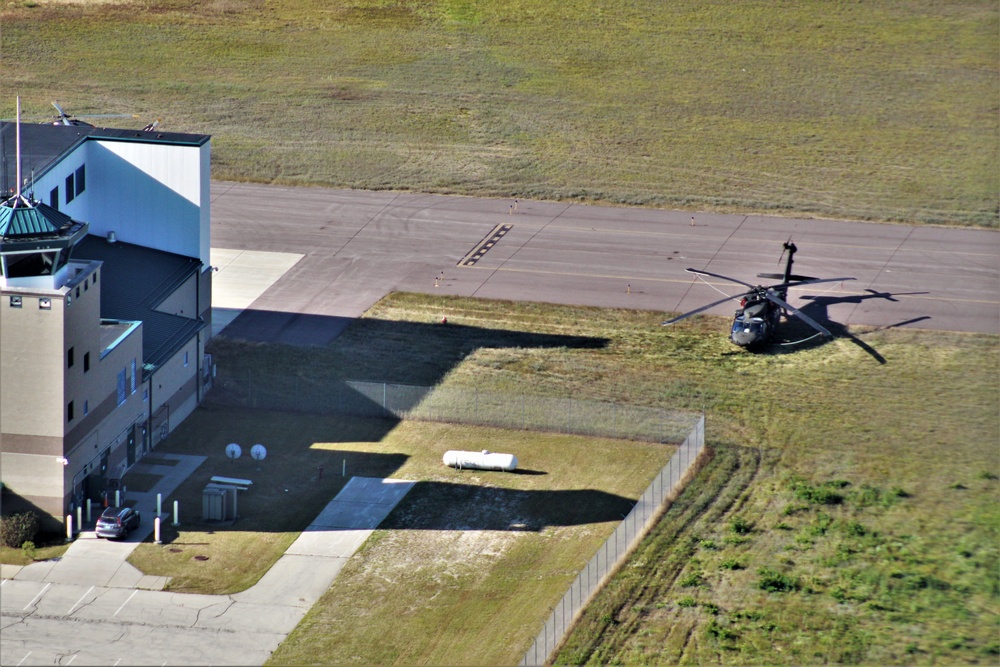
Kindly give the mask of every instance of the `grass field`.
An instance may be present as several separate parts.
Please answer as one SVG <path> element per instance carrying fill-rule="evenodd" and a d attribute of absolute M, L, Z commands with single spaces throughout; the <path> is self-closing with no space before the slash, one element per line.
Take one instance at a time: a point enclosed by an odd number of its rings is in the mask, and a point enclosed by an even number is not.
<path fill-rule="evenodd" d="M 323 370 L 290 364 L 288 375 L 363 370 L 368 356 L 379 356 L 384 369 L 402 368 L 393 381 L 437 376 L 444 385 L 483 387 L 707 411 L 708 439 L 716 455 L 625 568 L 592 605 L 558 659 L 573 664 L 720 663 L 751 664 L 995 662 L 1000 621 L 1000 513 L 997 509 L 1000 429 L 1000 350 L 996 336 L 893 330 L 854 331 L 887 361 L 883 365 L 847 339 L 811 348 L 749 354 L 725 341 L 726 321 L 699 317 L 669 329 L 658 326 L 663 314 L 507 303 L 398 294 L 386 298 L 317 357 Z M 488 639 L 463 625 L 479 617 L 476 589 L 439 599 L 445 609 L 407 616 L 394 600 L 413 593 L 407 579 L 360 562 L 353 564 L 274 657 L 275 664 L 328 662 L 332 636 L 351 645 L 343 660 L 397 664 L 492 663 L 495 655 L 436 653 L 426 643 L 460 637 L 477 647 Z M 606 341 L 602 344 L 541 350 L 470 345 L 443 339 L 419 346 L 421 364 L 410 363 L 419 347 L 391 330 L 410 331 L 409 323 L 435 322 L 444 314 L 454 325 Z M 233 374 L 285 349 L 228 343 L 215 349 Z M 370 545 L 389 572 L 407 549 L 393 537 Z M 350 640 L 352 611 L 377 586 L 377 601 L 365 604 L 357 641 Z M 380 643 L 364 626 L 391 628 Z M 506 576 L 521 577 L 532 569 L 521 566 Z"/>
<path fill-rule="evenodd" d="M 163 129 L 213 134 L 213 176 L 220 179 L 604 202 L 676 208 L 780 212 L 821 216 L 998 226 L 1000 175 L 998 11 L 986 0 L 841 3 L 710 2 L 495 0 L 242 0 L 122 2 L 35 0 L 6 4 L 0 12 L 0 63 L 9 97 L 0 101 L 0 115 L 11 117 L 18 93 L 30 118 L 49 117 L 53 98 L 75 113 L 135 113 L 140 117 L 94 121 L 136 127 L 161 117 Z"/>
<path fill-rule="evenodd" d="M 275 659 L 279 663 L 338 664 L 360 654 L 364 663 L 504 664 L 518 661 L 552 606 L 675 450 L 667 445 L 430 423 L 387 423 L 376 420 L 219 408 L 198 410 L 161 446 L 166 452 L 208 454 L 209 460 L 172 496 L 185 508 L 179 529 L 164 527 L 162 546 L 146 542 L 128 560 L 145 573 L 172 577 L 168 591 L 231 594 L 254 584 L 352 475 L 416 480 L 417 484 L 346 568 Z M 253 479 L 253 487 L 239 498 L 240 518 L 228 527 L 201 522 L 200 492 L 214 473 Z M 444 451 L 458 448 L 517 452 L 520 474 L 452 470 L 440 463 Z M 226 459 L 223 449 L 228 439 L 267 442 L 268 455 L 263 462 Z M 427 628 L 450 628 L 448 632 L 429 632 Z"/>

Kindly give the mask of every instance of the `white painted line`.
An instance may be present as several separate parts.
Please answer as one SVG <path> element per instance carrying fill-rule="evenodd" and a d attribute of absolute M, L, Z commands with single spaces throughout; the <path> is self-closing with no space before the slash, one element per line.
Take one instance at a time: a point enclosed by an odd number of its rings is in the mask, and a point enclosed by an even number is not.
<path fill-rule="evenodd" d="M 81 603 L 83 600 L 95 587 L 91 586 L 86 593 L 85 592 L 72 608 L 67 612 L 67 616 L 71 615 Z"/>
<path fill-rule="evenodd" d="M 129 597 L 118 609 L 114 614 L 113 616 L 117 616 L 120 611 L 125 607 L 132 598 L 133 597 L 137 594 L 138 590 L 135 590 Z"/>
<path fill-rule="evenodd" d="M 78 654 L 74 654 L 70 660 L 66 663 L 67 667 L 74 661 Z"/>
<path fill-rule="evenodd" d="M 48 583 L 23 609 L 23 610 L 27 610 L 27 609 L 35 604 L 47 590 L 51 585 L 51 583 Z"/>
<path fill-rule="evenodd" d="M 32 651 L 30 651 L 16 664 L 19 666 L 27 659 L 30 655 Z"/>
<path fill-rule="evenodd" d="M 114 664 L 112 667 L 117 667 L 117 665 L 121 662 L 121 658 L 119 658 Z"/>

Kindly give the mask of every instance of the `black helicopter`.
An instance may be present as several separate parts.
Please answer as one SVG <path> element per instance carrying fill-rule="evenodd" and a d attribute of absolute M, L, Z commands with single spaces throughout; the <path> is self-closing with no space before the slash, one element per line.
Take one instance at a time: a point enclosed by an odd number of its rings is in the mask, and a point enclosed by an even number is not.
<path fill-rule="evenodd" d="M 765 346 L 774 336 L 782 314 L 795 316 L 816 330 L 821 335 L 832 338 L 832 333 L 812 319 L 786 302 L 788 288 L 820 283 L 855 280 L 851 277 L 822 279 L 792 274 L 793 257 L 798 248 L 790 241 L 783 244 L 784 252 L 789 252 L 784 274 L 757 274 L 760 278 L 781 279 L 781 283 L 765 286 L 752 284 L 730 277 L 691 268 L 685 270 L 699 276 L 709 276 L 737 283 L 748 288 L 747 292 L 721 299 L 664 322 L 663 325 L 669 325 L 731 300 L 739 300 L 740 306 L 735 313 L 729 339 L 737 345 L 750 349 L 755 349 Z"/>

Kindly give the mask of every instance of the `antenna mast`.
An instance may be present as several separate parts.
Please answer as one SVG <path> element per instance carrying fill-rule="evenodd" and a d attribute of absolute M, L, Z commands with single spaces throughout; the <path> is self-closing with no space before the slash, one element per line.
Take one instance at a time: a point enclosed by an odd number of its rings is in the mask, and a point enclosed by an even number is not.
<path fill-rule="evenodd" d="M 15 205 L 20 202 L 21 198 L 21 152 L 20 117 L 21 108 L 20 103 L 20 97 L 17 95 L 16 102 L 16 178 L 17 180 Z"/>

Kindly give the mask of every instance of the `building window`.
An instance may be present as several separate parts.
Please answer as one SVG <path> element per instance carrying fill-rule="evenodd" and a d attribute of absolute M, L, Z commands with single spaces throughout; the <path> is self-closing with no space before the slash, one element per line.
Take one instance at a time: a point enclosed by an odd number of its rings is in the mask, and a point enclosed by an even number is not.
<path fill-rule="evenodd" d="M 90 369 L 90 352 L 85 352 L 83 360 L 84 371 L 86 374 Z"/>
<path fill-rule="evenodd" d="M 75 193 L 78 197 L 85 189 L 86 179 L 85 165 L 81 165 L 75 172 Z"/>
<path fill-rule="evenodd" d="M 130 387 L 131 391 L 130 393 L 134 394 L 137 388 L 136 384 L 137 382 L 136 377 L 137 363 L 135 358 L 131 362 L 131 383 Z"/>
<path fill-rule="evenodd" d="M 186 368 L 189 364 L 189 352 L 185 351 L 184 355 L 184 359 L 183 364 Z"/>
<path fill-rule="evenodd" d="M 93 282 L 96 286 L 96 284 L 98 280 L 98 272 L 95 272 L 93 275 Z"/>
<path fill-rule="evenodd" d="M 67 421 L 73 421 L 74 417 L 74 402 L 70 401 L 67 406 Z"/>
<path fill-rule="evenodd" d="M 59 190 L 57 186 L 50 191 L 49 201 L 49 205 L 53 208 L 58 209 L 59 205 Z"/>
<path fill-rule="evenodd" d="M 79 284 L 76 288 L 75 292 L 76 294 L 76 298 L 79 298 L 80 296 L 80 291 Z"/>
<path fill-rule="evenodd" d="M 65 193 L 66 203 L 68 204 L 74 199 L 75 195 L 74 175 L 72 173 L 66 177 L 65 184 Z"/>
<path fill-rule="evenodd" d="M 22 308 L 22 296 L 10 296 L 10 300 L 9 303 L 10 307 L 15 308 Z"/>
<path fill-rule="evenodd" d="M 126 399 L 126 370 L 122 369 L 118 374 L 117 383 L 117 405 L 121 405 L 125 403 Z"/>
<path fill-rule="evenodd" d="M 75 347 L 69 347 L 67 354 L 67 368 L 72 368 L 74 364 L 74 353 Z"/>
<path fill-rule="evenodd" d="M 83 413 L 85 416 L 89 414 L 89 401 L 85 400 L 84 404 Z"/>
<path fill-rule="evenodd" d="M 39 308 L 43 310 L 51 310 L 51 298 L 39 298 Z"/>

